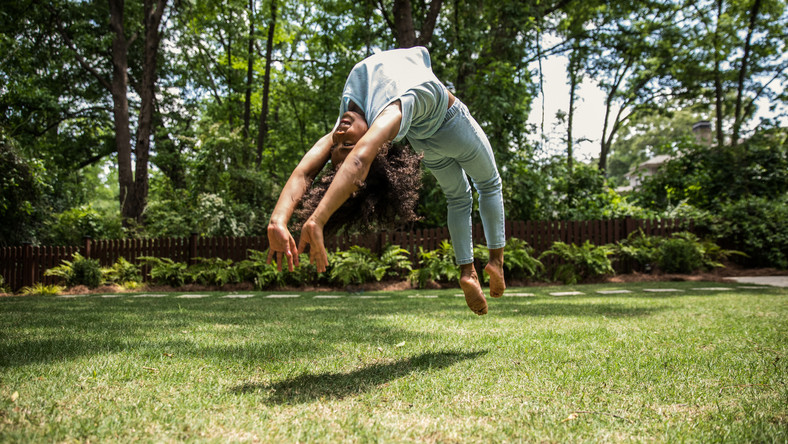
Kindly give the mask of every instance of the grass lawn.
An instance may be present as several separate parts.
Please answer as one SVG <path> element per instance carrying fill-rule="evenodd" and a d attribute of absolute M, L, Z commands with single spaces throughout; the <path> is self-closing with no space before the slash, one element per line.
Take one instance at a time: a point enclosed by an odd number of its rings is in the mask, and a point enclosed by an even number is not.
<path fill-rule="evenodd" d="M 621 441 L 694 442 L 787 442 L 788 433 L 788 290 L 702 282 L 513 288 L 501 300 L 491 300 L 488 316 L 473 316 L 457 290 L 386 292 L 316 298 L 313 292 L 287 298 L 275 293 L 250 293 L 253 297 L 228 298 L 228 293 L 153 296 L 12 297 L 0 298 L 0 442 L 124 441 L 401 442 L 617 442 Z M 599 291 L 629 290 L 625 293 L 603 294 Z"/>

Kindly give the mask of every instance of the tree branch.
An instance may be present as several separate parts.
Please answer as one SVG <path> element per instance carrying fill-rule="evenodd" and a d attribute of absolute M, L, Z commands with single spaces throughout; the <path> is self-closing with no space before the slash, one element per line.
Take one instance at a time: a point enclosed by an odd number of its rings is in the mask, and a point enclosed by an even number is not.
<path fill-rule="evenodd" d="M 95 68 L 89 65 L 79 52 L 73 42 L 67 34 L 58 20 L 55 20 L 56 26 L 61 36 L 65 41 L 68 47 L 74 52 L 79 64 L 98 80 L 101 85 L 110 92 L 112 91 L 112 87 L 109 81 L 104 78 Z"/>

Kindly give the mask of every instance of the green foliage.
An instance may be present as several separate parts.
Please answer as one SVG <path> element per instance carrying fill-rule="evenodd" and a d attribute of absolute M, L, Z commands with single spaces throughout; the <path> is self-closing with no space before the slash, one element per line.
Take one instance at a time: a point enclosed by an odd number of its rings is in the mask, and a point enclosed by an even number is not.
<path fill-rule="evenodd" d="M 9 287 L 7 286 L 6 285 L 4 277 L 1 274 L 0 277 L 0 293 L 10 293 L 11 291 Z"/>
<path fill-rule="evenodd" d="M 711 230 L 720 239 L 733 244 L 750 258 L 748 263 L 753 266 L 770 266 L 784 269 L 788 267 L 788 209 L 788 192 L 779 198 L 773 199 L 762 197 L 752 197 L 725 204 L 721 208 L 718 215 L 711 221 Z"/>
<path fill-rule="evenodd" d="M 506 270 L 508 277 L 528 279 L 536 276 L 544 270 L 544 266 L 540 260 L 532 255 L 535 250 L 529 246 L 527 242 L 518 238 L 510 238 L 507 242 L 504 251 L 504 269 Z M 476 245 L 473 250 L 475 259 L 485 263 L 489 261 L 489 249 L 484 245 Z M 489 279 L 483 272 L 483 278 L 485 282 Z"/>
<path fill-rule="evenodd" d="M 610 246 L 596 246 L 587 241 L 583 245 L 579 246 L 558 241 L 553 243 L 550 249 L 544 252 L 539 256 L 540 260 L 552 256 L 562 261 L 556 268 L 553 275 L 553 279 L 568 284 L 574 284 L 586 279 L 614 274 L 611 261 L 609 257 L 613 252 Z"/>
<path fill-rule="evenodd" d="M 48 285 L 41 283 L 37 283 L 32 286 L 24 287 L 20 290 L 20 294 L 28 296 L 52 296 L 57 295 L 63 291 L 64 291 L 64 287 L 57 285 Z"/>
<path fill-rule="evenodd" d="M 381 254 L 378 262 L 387 269 L 386 276 L 391 278 L 400 277 L 404 272 L 406 276 L 413 270 L 410 258 L 410 252 L 402 248 L 398 245 L 387 245 Z"/>
<path fill-rule="evenodd" d="M 275 260 L 271 264 L 267 264 L 268 249 L 265 252 L 249 249 L 249 258 L 238 263 L 237 265 L 239 277 L 243 282 L 253 282 L 256 290 L 261 290 L 273 286 L 282 287 L 285 283 L 285 279 L 283 273 L 277 271 Z"/>
<path fill-rule="evenodd" d="M 233 261 L 228 259 L 212 258 L 196 258 L 197 263 L 188 267 L 187 272 L 190 282 L 202 285 L 212 285 L 221 286 L 227 284 L 231 284 L 240 282 L 240 274 L 238 269 L 233 265 Z"/>
<path fill-rule="evenodd" d="M 62 278 L 66 286 L 70 287 L 78 285 L 84 285 L 90 288 L 98 287 L 103 281 L 103 274 L 98 260 L 86 258 L 78 253 L 74 253 L 72 262 L 64 260 L 61 265 L 50 269 L 45 272 L 45 276 L 56 276 Z"/>
<path fill-rule="evenodd" d="M 410 275 L 410 280 L 418 285 L 419 288 L 425 288 L 430 281 L 455 281 L 459 279 L 460 275 L 460 271 L 454 262 L 455 258 L 453 249 L 450 241 L 444 240 L 436 250 L 426 251 L 421 247 L 419 249 L 420 268 L 413 270 Z"/>
<path fill-rule="evenodd" d="M 656 264 L 659 257 L 659 247 L 664 238 L 653 236 L 648 236 L 641 230 L 629 234 L 627 238 L 617 243 L 613 246 L 613 253 L 617 258 L 634 262 L 638 271 L 648 271 L 652 266 Z"/>
<path fill-rule="evenodd" d="M 149 273 L 151 278 L 155 283 L 163 285 L 170 285 L 176 287 L 182 286 L 186 283 L 189 276 L 187 269 L 187 264 L 180 262 L 175 262 L 171 259 L 167 258 L 161 258 L 146 256 L 142 256 L 137 258 L 151 267 Z"/>
<path fill-rule="evenodd" d="M 66 210 L 61 213 L 53 215 L 51 220 L 47 222 L 46 230 L 42 241 L 51 245 L 80 245 L 85 237 L 90 237 L 94 239 L 114 239 L 122 237 L 120 219 L 116 217 L 106 217 L 101 214 L 90 205 L 84 205 Z"/>
<path fill-rule="evenodd" d="M 359 285 L 369 282 L 373 279 L 380 281 L 385 275 L 390 266 L 382 264 L 371 252 L 369 249 L 358 246 L 352 246 L 348 251 L 338 251 L 332 255 L 330 262 L 332 265 L 329 275 L 332 282 L 339 283 L 344 286 L 352 285 Z"/>
<path fill-rule="evenodd" d="M 33 240 L 32 230 L 39 222 L 41 215 L 40 207 L 42 203 L 44 188 L 41 183 L 41 166 L 36 162 L 27 162 L 19 154 L 14 142 L 6 136 L 5 130 L 0 126 L 0 183 L 0 246 L 19 245 Z"/>
<path fill-rule="evenodd" d="M 123 284 L 130 282 L 138 283 L 142 281 L 142 277 L 138 266 L 128 261 L 124 257 L 119 257 L 117 261 L 110 267 L 102 270 L 105 281 L 110 283 Z"/>
<path fill-rule="evenodd" d="M 698 242 L 679 236 L 664 240 L 659 247 L 659 258 L 658 263 L 661 270 L 667 273 L 691 273 L 700 269 L 703 265 L 703 251 Z"/>

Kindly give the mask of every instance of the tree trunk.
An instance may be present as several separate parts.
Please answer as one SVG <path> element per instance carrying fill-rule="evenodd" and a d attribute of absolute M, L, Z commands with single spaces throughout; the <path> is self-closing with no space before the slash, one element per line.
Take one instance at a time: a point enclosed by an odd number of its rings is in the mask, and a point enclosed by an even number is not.
<path fill-rule="evenodd" d="M 271 0 L 271 13 L 269 26 L 266 45 L 266 62 L 264 80 L 262 103 L 259 125 L 257 147 L 257 161 L 258 167 L 261 165 L 263 152 L 268 130 L 268 121 L 270 82 L 270 76 L 272 60 L 273 46 L 277 16 L 277 0 Z"/>
<path fill-rule="evenodd" d="M 715 79 L 715 108 L 717 145 L 721 148 L 724 144 L 723 123 L 723 97 L 724 93 L 722 83 L 720 46 L 719 38 L 720 26 L 722 15 L 723 0 L 717 0 L 717 22 L 714 34 Z"/>
<path fill-rule="evenodd" d="M 132 202 L 134 215 L 137 222 L 142 222 L 142 214 L 146 206 L 149 186 L 148 179 L 148 169 L 157 74 L 157 63 L 158 51 L 161 38 L 159 28 L 167 0 L 144 0 L 144 31 L 145 35 L 142 74 L 140 89 L 140 101 L 141 105 L 138 123 L 135 153 L 136 160 L 135 171 L 135 193 Z"/>
<path fill-rule="evenodd" d="M 249 133 L 251 114 L 251 99 L 253 76 L 254 50 L 254 35 L 255 31 L 254 26 L 254 0 L 249 0 L 249 27 L 247 71 L 244 111 L 244 117 L 243 136 L 245 140 L 249 138 Z"/>
<path fill-rule="evenodd" d="M 128 65 L 127 53 L 128 45 L 124 28 L 124 0 L 109 0 L 110 18 L 110 27 L 114 34 L 111 51 L 113 70 L 111 86 L 111 93 L 113 100 L 113 114 L 115 129 L 115 141 L 118 154 L 119 196 L 121 211 L 121 215 L 124 225 L 128 224 L 130 220 L 137 220 L 138 214 L 133 204 L 136 200 L 131 158 L 131 140 L 129 112 L 129 104 L 127 95 L 128 77 L 127 79 Z"/>
<path fill-rule="evenodd" d="M 393 22 L 384 14 L 396 38 L 398 48 L 409 48 L 415 46 L 426 46 L 430 43 L 434 30 L 442 5 L 442 0 L 432 0 L 422 22 L 418 38 L 416 35 L 416 30 L 413 19 L 413 12 L 411 0 L 394 0 L 392 7 Z"/>
<path fill-rule="evenodd" d="M 739 74 L 733 127 L 731 144 L 734 146 L 738 145 L 741 127 L 743 123 L 744 117 L 742 114 L 742 103 L 744 92 L 744 84 L 747 73 L 750 53 L 751 49 L 751 42 L 754 31 L 757 18 L 762 0 L 754 0 L 750 14 L 749 25 Z"/>

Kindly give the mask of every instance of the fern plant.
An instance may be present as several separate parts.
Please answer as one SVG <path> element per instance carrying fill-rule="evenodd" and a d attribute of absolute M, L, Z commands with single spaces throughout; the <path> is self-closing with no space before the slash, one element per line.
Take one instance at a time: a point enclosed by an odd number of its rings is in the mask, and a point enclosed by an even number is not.
<path fill-rule="evenodd" d="M 454 262 L 455 258 L 453 249 L 451 244 L 448 240 L 444 240 L 436 250 L 426 251 L 421 247 L 419 249 L 419 255 L 421 267 L 412 271 L 410 277 L 411 281 L 415 283 L 420 288 L 425 288 L 428 282 L 445 280 L 450 281 L 458 280 L 460 276 L 460 271 Z"/>
<path fill-rule="evenodd" d="M 384 277 L 389 266 L 383 264 L 373 255 L 369 249 L 358 246 L 352 246 L 348 251 L 339 251 L 334 254 L 331 262 L 332 266 L 331 270 L 329 274 L 331 281 L 338 283 L 344 286 L 352 285 L 361 285 L 374 279 L 379 281 Z"/>
<path fill-rule="evenodd" d="M 648 236 L 640 229 L 637 231 L 630 233 L 626 239 L 618 242 L 612 247 L 614 255 L 620 259 L 632 261 L 637 269 L 647 271 L 656 263 L 659 257 L 659 247 L 665 238 L 654 236 Z"/>
<path fill-rule="evenodd" d="M 64 287 L 57 285 L 46 285 L 42 283 L 37 283 L 32 286 L 27 287 L 23 287 L 20 291 L 21 295 L 36 296 L 49 296 L 56 295 L 60 293 L 64 290 Z"/>
<path fill-rule="evenodd" d="M 61 265 L 47 270 L 44 276 L 54 276 L 62 278 L 66 286 L 70 287 L 78 285 L 84 285 L 90 288 L 98 287 L 103 281 L 102 271 L 98 260 L 85 258 L 78 253 L 74 253 L 72 261 L 63 260 Z"/>
<path fill-rule="evenodd" d="M 203 285 L 215 285 L 220 286 L 233 283 L 238 283 L 240 280 L 239 272 L 233 264 L 233 260 L 216 258 L 196 258 L 198 262 L 194 265 L 187 268 L 187 273 L 191 281 Z"/>
<path fill-rule="evenodd" d="M 596 246 L 587 241 L 583 245 L 579 246 L 558 241 L 553 244 L 550 249 L 540 255 L 539 259 L 554 256 L 564 262 L 557 266 L 553 275 L 553 279 L 568 284 L 574 284 L 584 279 L 602 276 L 615 273 L 609 257 L 612 253 L 612 246 Z"/>
<path fill-rule="evenodd" d="M 128 261 L 124 257 L 119 257 L 117 261 L 110 267 L 102 269 L 103 276 L 105 281 L 111 283 L 122 284 L 130 282 L 139 283 L 143 280 L 138 266 Z"/>
<path fill-rule="evenodd" d="M 151 266 L 150 276 L 153 281 L 159 284 L 169 285 L 177 287 L 184 285 L 188 277 L 187 268 L 187 264 L 180 262 L 175 262 L 171 259 L 167 258 L 161 258 L 146 256 L 141 256 L 137 258 Z"/>
<path fill-rule="evenodd" d="M 380 265 L 387 269 L 386 276 L 391 277 L 399 277 L 403 273 L 409 274 L 412 270 L 412 263 L 410 259 L 410 252 L 402 248 L 398 245 L 388 245 L 381 254 L 379 261 Z"/>
<path fill-rule="evenodd" d="M 515 277 L 530 278 L 536 276 L 544 270 L 544 266 L 540 260 L 533 256 L 535 250 L 527 244 L 527 242 L 518 238 L 510 238 L 507 242 L 504 248 L 504 268 L 511 277 Z M 474 248 L 474 257 L 485 263 L 489 261 L 489 251 L 487 247 L 483 245 L 476 245 Z M 488 276 L 483 273 L 483 278 L 486 283 Z"/>
<path fill-rule="evenodd" d="M 277 270 L 275 260 L 271 264 L 267 264 L 268 253 L 250 249 L 249 252 L 249 259 L 244 260 L 239 262 L 236 267 L 240 280 L 246 282 L 252 282 L 257 290 L 261 290 L 273 286 L 283 286 L 285 282 L 283 274 Z"/>

